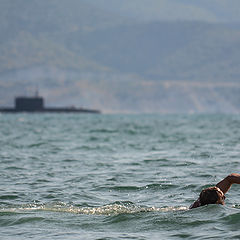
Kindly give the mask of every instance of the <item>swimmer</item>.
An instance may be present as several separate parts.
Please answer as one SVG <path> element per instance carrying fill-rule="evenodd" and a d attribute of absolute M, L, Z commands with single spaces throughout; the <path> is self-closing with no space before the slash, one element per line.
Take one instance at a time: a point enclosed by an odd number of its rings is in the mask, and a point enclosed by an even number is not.
<path fill-rule="evenodd" d="M 195 208 L 206 205 L 211 204 L 219 204 L 223 205 L 225 204 L 224 199 L 225 201 L 225 194 L 230 188 L 232 184 L 240 184 L 240 174 L 232 173 L 223 179 L 223 180 L 216 184 L 216 186 L 207 188 L 202 190 L 200 194 L 198 199 L 190 206 L 190 209 Z"/>

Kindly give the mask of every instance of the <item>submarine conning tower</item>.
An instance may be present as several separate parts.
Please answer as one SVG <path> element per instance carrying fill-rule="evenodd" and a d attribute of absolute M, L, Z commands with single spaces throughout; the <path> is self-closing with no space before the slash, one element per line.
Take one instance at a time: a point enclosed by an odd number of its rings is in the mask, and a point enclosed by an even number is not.
<path fill-rule="evenodd" d="M 15 110 L 18 111 L 40 111 L 44 109 L 44 99 L 41 97 L 35 96 L 37 97 L 16 97 L 15 100 Z"/>
<path fill-rule="evenodd" d="M 34 97 L 24 97 L 26 96 L 20 97 L 16 97 L 15 100 L 15 107 L 13 108 L 6 108 L 8 107 L 1 108 L 0 106 L 0 114 L 1 112 L 8 113 L 29 112 L 46 113 L 102 113 L 98 110 L 95 110 L 82 108 L 68 107 L 51 107 L 45 108 L 44 105 L 44 98 L 37 95 Z"/>

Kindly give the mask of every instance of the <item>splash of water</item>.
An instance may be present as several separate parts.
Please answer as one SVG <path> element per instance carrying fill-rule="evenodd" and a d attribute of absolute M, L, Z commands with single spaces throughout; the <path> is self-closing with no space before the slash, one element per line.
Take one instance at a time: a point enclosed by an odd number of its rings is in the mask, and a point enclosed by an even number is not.
<path fill-rule="evenodd" d="M 63 203 L 59 202 L 61 203 L 47 204 L 35 204 L 37 203 L 27 205 L 23 205 L 18 207 L 8 208 L 4 208 L 0 210 L 2 212 L 14 212 L 37 211 L 61 212 L 78 214 L 95 215 L 110 215 L 127 214 L 131 214 L 145 212 L 158 212 L 181 211 L 186 210 L 189 208 L 183 206 L 179 207 L 160 207 L 162 208 L 154 207 L 147 207 L 134 205 L 133 203 L 128 203 L 130 202 L 124 203 L 118 202 L 98 207 L 80 207 Z"/>

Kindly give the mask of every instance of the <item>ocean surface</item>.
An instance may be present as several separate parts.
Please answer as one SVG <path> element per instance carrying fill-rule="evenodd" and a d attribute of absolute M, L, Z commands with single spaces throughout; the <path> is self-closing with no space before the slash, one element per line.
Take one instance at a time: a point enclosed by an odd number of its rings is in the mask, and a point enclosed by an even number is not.
<path fill-rule="evenodd" d="M 0 239 L 101 239 L 240 239 L 240 185 L 234 185 L 227 194 L 226 205 L 211 205 L 189 210 L 189 206 L 197 198 L 201 189 L 215 184 L 230 173 L 235 172 L 240 173 L 240 115 L 111 115 L 69 114 L 0 114 Z"/>

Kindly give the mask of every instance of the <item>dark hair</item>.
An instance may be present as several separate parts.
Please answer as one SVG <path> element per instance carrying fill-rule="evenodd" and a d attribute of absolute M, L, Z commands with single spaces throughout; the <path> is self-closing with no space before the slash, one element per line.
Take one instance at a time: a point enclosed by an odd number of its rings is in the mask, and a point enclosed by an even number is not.
<path fill-rule="evenodd" d="M 201 205 L 202 206 L 209 204 L 213 204 L 217 203 L 218 199 L 219 201 L 219 196 L 218 191 L 216 187 L 212 187 L 205 189 L 201 191 L 199 198 Z"/>

